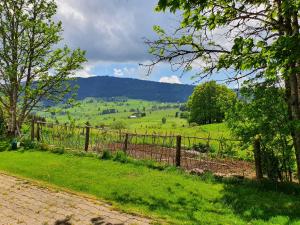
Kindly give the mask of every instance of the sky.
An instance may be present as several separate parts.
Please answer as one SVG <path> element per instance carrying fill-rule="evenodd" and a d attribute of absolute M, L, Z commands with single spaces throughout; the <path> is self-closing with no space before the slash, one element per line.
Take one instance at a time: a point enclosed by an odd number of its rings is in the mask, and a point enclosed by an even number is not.
<path fill-rule="evenodd" d="M 156 66 L 151 74 L 147 75 L 146 69 L 138 65 L 151 60 L 151 56 L 148 52 L 148 48 L 144 43 L 145 38 L 154 40 L 157 36 L 153 30 L 153 25 L 159 25 L 165 28 L 177 28 L 179 19 L 178 15 L 159 13 L 153 11 L 158 0 L 61 0 L 57 0 L 58 8 L 57 18 L 63 22 L 64 31 L 63 33 L 64 41 L 70 48 L 80 48 L 87 51 L 87 57 L 88 61 L 82 70 L 77 72 L 77 76 L 83 77 L 100 76 L 105 75 L 119 77 L 126 77 L 171 83 L 175 83 L 192 84 L 195 80 L 191 80 L 192 73 L 182 75 L 182 71 L 172 71 L 168 64 L 160 64 Z"/>

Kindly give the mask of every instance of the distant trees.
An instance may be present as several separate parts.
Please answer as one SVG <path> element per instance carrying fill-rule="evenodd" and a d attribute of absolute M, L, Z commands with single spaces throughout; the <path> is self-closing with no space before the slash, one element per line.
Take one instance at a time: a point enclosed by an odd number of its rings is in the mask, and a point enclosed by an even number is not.
<path fill-rule="evenodd" d="M 61 34 L 63 30 L 61 22 L 55 22 L 54 17 L 58 8 L 54 0 L 1 0 L 0 5 L 0 104 L 3 109 L 4 115 L 8 123 L 8 132 L 12 135 L 20 134 L 20 128 L 24 121 L 41 100 L 56 101 L 60 100 L 70 91 L 70 85 L 66 82 L 69 78 L 77 69 L 81 68 L 81 64 L 86 61 L 84 56 L 85 52 L 79 49 L 71 50 L 67 47 L 59 48 L 59 43 L 62 39 Z"/>
<path fill-rule="evenodd" d="M 202 84 L 196 87 L 188 102 L 188 107 L 190 111 L 189 120 L 190 123 L 204 124 L 208 124 L 222 122 L 225 117 L 225 111 L 232 105 L 236 98 L 236 94 L 230 89 L 223 85 L 218 85 L 215 81 L 211 81 Z"/>
<path fill-rule="evenodd" d="M 118 110 L 114 109 L 106 109 L 102 111 L 101 114 L 101 115 L 114 114 L 118 112 Z"/>

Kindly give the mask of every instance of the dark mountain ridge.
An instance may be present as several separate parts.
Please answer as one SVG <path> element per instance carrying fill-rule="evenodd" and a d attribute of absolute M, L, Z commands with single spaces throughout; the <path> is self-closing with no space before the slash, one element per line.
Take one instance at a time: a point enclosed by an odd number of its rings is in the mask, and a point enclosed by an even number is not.
<path fill-rule="evenodd" d="M 151 101 L 170 102 L 185 102 L 192 93 L 195 86 L 191 85 L 179 84 L 175 84 L 163 83 L 151 81 L 141 80 L 129 78 L 119 78 L 107 76 L 96 76 L 98 77 L 82 78 L 78 78 L 72 82 L 71 80 L 72 85 L 78 85 L 79 87 L 77 94 L 77 99 L 81 100 L 88 97 L 103 98 L 115 97 L 122 96 L 132 99 L 138 99 Z"/>

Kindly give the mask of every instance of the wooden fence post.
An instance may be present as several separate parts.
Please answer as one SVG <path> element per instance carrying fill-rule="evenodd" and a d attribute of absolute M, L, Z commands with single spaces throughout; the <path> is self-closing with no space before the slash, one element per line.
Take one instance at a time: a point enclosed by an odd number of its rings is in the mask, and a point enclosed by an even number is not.
<path fill-rule="evenodd" d="M 255 138 L 253 145 L 254 151 L 255 166 L 256 174 L 256 179 L 259 180 L 263 179 L 262 165 L 261 152 L 261 142 L 260 137 L 258 134 Z"/>
<path fill-rule="evenodd" d="M 35 135 L 35 128 L 34 130 L 35 126 L 35 120 L 36 119 L 32 118 L 31 125 L 31 141 L 34 141 Z"/>
<path fill-rule="evenodd" d="M 128 140 L 129 136 L 127 132 L 125 135 L 124 147 L 123 150 L 126 155 L 128 148 Z"/>
<path fill-rule="evenodd" d="M 177 135 L 176 142 L 176 167 L 180 167 L 181 165 L 181 141 L 182 137 L 179 135 L 178 137 Z"/>
<path fill-rule="evenodd" d="M 87 153 L 89 146 L 90 132 L 90 125 L 88 121 L 86 124 L 86 128 L 85 143 L 85 150 Z"/>
<path fill-rule="evenodd" d="M 37 141 L 40 142 L 40 123 L 41 122 L 37 121 Z"/>

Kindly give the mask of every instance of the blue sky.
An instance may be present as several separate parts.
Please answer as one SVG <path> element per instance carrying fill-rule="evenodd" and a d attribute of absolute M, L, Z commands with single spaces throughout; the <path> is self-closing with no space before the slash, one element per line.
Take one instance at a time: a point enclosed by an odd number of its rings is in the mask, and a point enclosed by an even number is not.
<path fill-rule="evenodd" d="M 145 38 L 155 40 L 157 37 L 153 29 L 153 25 L 159 25 L 165 28 L 172 30 L 176 28 L 180 19 L 178 15 L 160 13 L 156 13 L 154 9 L 158 0 L 61 0 L 57 0 L 58 8 L 57 19 L 62 21 L 64 29 L 63 35 L 65 43 L 72 48 L 80 48 L 87 51 L 88 62 L 84 65 L 83 70 L 79 71 L 76 76 L 86 77 L 106 75 L 120 77 L 129 77 L 133 78 L 164 82 L 191 84 L 196 81 L 191 79 L 197 69 L 182 76 L 182 71 L 172 71 L 168 64 L 158 64 L 152 72 L 148 77 L 145 68 L 139 66 L 139 64 L 148 63 L 152 56 L 148 52 L 147 46 L 144 43 Z"/>

